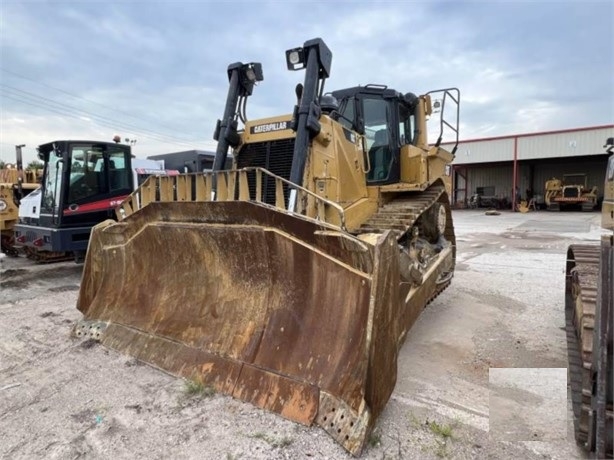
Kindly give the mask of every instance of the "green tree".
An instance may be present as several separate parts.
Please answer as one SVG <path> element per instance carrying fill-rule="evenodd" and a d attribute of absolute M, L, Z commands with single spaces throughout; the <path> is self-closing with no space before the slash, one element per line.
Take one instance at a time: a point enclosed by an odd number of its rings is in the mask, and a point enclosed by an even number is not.
<path fill-rule="evenodd" d="M 43 163 L 37 160 L 30 161 L 27 165 L 26 169 L 33 170 L 43 169 L 44 165 Z"/>
<path fill-rule="evenodd" d="M 4 169 L 6 165 L 4 161 L 2 160 L 0 160 L 0 169 Z"/>

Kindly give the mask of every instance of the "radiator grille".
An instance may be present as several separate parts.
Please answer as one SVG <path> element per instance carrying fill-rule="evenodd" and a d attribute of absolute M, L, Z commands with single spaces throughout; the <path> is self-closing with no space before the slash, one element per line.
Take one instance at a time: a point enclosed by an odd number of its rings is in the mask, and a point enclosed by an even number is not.
<path fill-rule="evenodd" d="M 289 180 L 292 164 L 294 144 L 294 138 L 286 139 L 265 142 L 246 144 L 237 155 L 237 165 L 239 169 L 249 167 L 262 167 L 270 172 L 283 178 Z M 264 175 L 262 179 L 263 199 L 267 204 L 275 205 L 275 183 L 274 179 L 268 176 Z M 255 198 L 256 185 L 254 172 L 248 172 L 248 181 L 251 199 Z M 283 187 L 286 206 L 288 202 L 288 188 L 285 183 Z"/>
<path fill-rule="evenodd" d="M 568 188 L 564 188 L 563 192 L 563 196 L 567 198 L 576 198 L 579 196 L 579 192 L 578 188 L 574 187 L 570 187 Z"/>

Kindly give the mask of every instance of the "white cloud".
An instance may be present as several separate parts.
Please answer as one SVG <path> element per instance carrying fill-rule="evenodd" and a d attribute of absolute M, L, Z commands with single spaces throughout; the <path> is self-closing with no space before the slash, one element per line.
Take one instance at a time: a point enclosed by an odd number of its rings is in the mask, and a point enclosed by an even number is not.
<path fill-rule="evenodd" d="M 127 52 L 124 58 L 133 59 L 140 59 L 143 51 L 164 53 L 169 51 L 169 44 L 161 31 L 165 29 L 156 23 L 149 24 L 139 21 L 137 16 L 133 19 L 119 9 L 119 5 L 111 4 L 102 14 L 95 12 L 84 12 L 76 9 L 76 5 L 59 9 L 59 15 L 64 23 L 67 19 L 69 23 L 68 27 L 75 40 L 83 40 L 91 46 L 103 53 L 110 48 L 115 48 L 109 46 L 110 42 L 120 46 L 120 52 L 123 48 Z"/>
<path fill-rule="evenodd" d="M 54 64 L 59 59 L 60 55 L 56 50 L 48 48 L 38 35 L 31 33 L 35 30 L 40 30 L 45 28 L 45 19 L 36 15 L 33 15 L 18 5 L 13 5 L 12 9 L 6 4 L 0 4 L 0 55 L 2 58 L 0 64 L 5 65 L 5 57 L 10 52 L 19 56 L 19 59 L 27 63 L 42 66 Z"/>
<path fill-rule="evenodd" d="M 72 3 L 2 4 L 2 67 L 31 79 L 0 72 L 0 96 L 1 112 L 0 153 L 3 159 L 14 156 L 14 143 L 34 144 L 64 137 L 109 139 L 115 132 L 138 140 L 135 149 L 137 156 L 193 148 L 213 149 L 212 132 L 216 119 L 222 115 L 227 89 L 226 66 L 233 61 L 261 61 L 264 66 L 265 81 L 257 87 L 247 107 L 250 118 L 290 113 L 294 104 L 294 85 L 302 80 L 303 73 L 286 71 L 284 51 L 318 35 L 324 39 L 333 52 L 332 77 L 325 87 L 329 90 L 369 83 L 383 83 L 402 92 L 422 93 L 437 88 L 455 86 L 461 89 L 461 138 L 466 138 L 610 123 L 614 118 L 613 73 L 614 39 L 609 21 L 614 12 L 612 3 L 429 3 L 399 2 L 308 4 L 289 2 L 253 3 L 153 3 L 144 8 L 138 3 Z M 57 101 L 70 108 L 61 115 L 49 109 L 28 105 L 6 92 L 6 85 Z M 55 91 L 53 86 L 79 97 Z"/>

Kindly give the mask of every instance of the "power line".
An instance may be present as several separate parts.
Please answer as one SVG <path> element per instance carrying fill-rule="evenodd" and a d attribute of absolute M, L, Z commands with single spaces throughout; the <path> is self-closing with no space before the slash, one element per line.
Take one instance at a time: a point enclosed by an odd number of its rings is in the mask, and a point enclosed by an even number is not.
<path fill-rule="evenodd" d="M 124 127 L 118 127 L 118 125 L 102 120 L 88 118 L 88 120 L 86 120 L 80 116 L 74 114 L 63 110 L 67 110 L 62 107 L 58 107 L 44 102 L 33 100 L 28 100 L 13 94 L 6 94 L 6 90 L 0 89 L 0 91 L 4 91 L 3 97 L 11 99 L 21 103 L 47 110 L 60 115 L 78 119 L 84 122 L 90 121 L 95 124 L 113 129 L 114 130 L 121 130 L 126 128 Z M 177 145 L 186 146 L 192 146 L 192 144 L 185 143 L 158 137 L 153 135 L 140 132 L 136 130 L 130 130 L 144 137 L 160 142 Z"/>
<path fill-rule="evenodd" d="M 138 117 L 134 115 L 116 108 L 99 103 L 67 91 L 36 80 L 13 71 L 0 67 L 0 71 L 4 72 L 29 81 L 65 94 L 77 99 L 80 99 L 87 102 L 125 115 L 137 120 L 143 121 L 156 124 L 170 131 L 180 132 L 175 129 L 162 124 L 156 121 L 149 120 L 141 117 Z M 181 132 L 188 136 L 193 136 L 193 134 L 189 134 L 185 132 Z"/>
<path fill-rule="evenodd" d="M 34 101 L 30 101 L 17 97 L 14 95 L 4 94 L 2 97 L 14 100 L 18 102 L 46 110 L 63 116 L 67 116 L 78 119 L 86 123 L 82 118 L 73 114 L 62 111 L 60 108 L 52 106 L 43 102 Z M 156 138 L 153 136 L 133 131 L 144 137 L 149 138 L 158 142 L 179 146 L 185 148 L 186 146 L 193 148 L 193 144 L 184 144 L 163 139 Z M 93 123 L 116 130 L 119 128 L 117 126 L 100 120 L 92 120 Z"/>
<path fill-rule="evenodd" d="M 116 121 L 116 120 L 65 104 L 61 102 L 41 96 L 37 94 L 15 88 L 4 84 L 0 84 L 0 87 L 4 87 L 5 93 L 8 89 L 8 94 L 12 94 L 13 96 L 26 97 L 26 100 L 35 100 L 40 99 L 46 104 L 50 104 L 54 107 L 84 114 L 89 117 L 102 120 L 108 123 L 112 123 L 120 129 L 128 129 L 136 132 L 147 133 L 150 135 L 183 143 L 191 143 L 190 140 L 185 139 L 170 135 L 167 135 L 134 125 Z"/>

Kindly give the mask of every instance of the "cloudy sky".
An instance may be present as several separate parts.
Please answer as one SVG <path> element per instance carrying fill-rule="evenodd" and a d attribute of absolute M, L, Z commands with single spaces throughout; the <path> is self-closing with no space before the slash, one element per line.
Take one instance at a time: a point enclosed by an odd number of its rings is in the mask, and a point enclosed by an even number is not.
<path fill-rule="evenodd" d="M 37 144 L 60 138 L 110 140 L 115 133 L 137 141 L 133 150 L 139 157 L 189 149 L 213 149 L 212 130 L 223 110 L 227 88 L 226 66 L 235 61 L 262 61 L 265 77 L 248 103 L 249 119 L 291 112 L 294 102 L 294 87 L 304 74 L 286 71 L 284 51 L 315 37 L 322 37 L 333 52 L 332 73 L 327 90 L 371 83 L 385 84 L 400 91 L 421 94 L 436 88 L 455 86 L 461 88 L 461 139 L 608 124 L 614 122 L 614 1 L 478 1 L 474 2 L 406 1 L 377 2 L 323 1 L 314 2 L 278 1 L 267 2 L 209 1 L 55 1 L 1 0 L 0 5 L 0 160 L 13 161 L 15 144 L 25 144 L 26 159 L 34 159 Z"/>

